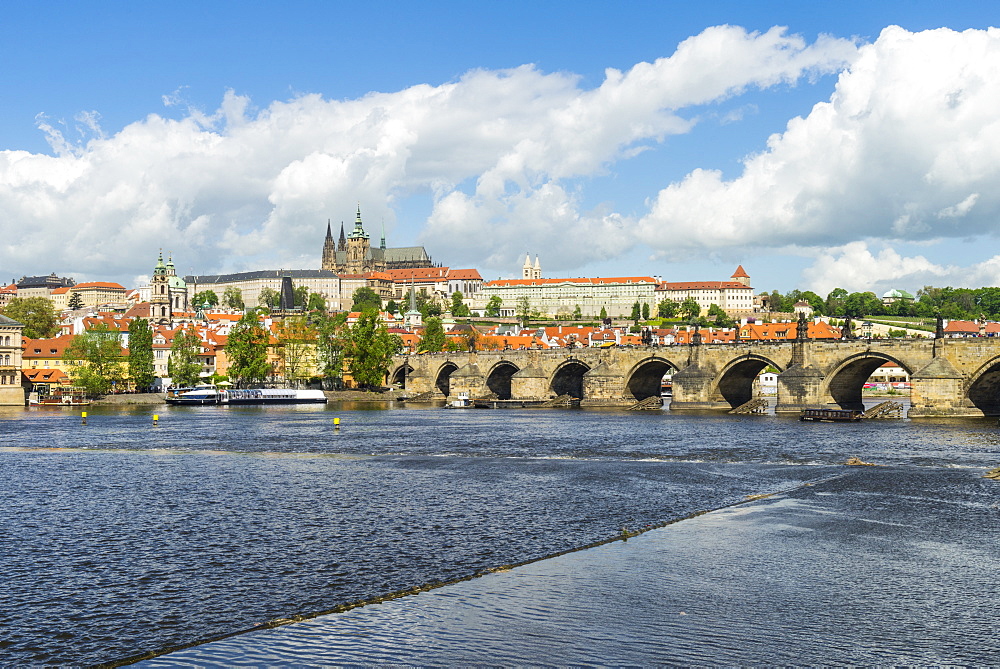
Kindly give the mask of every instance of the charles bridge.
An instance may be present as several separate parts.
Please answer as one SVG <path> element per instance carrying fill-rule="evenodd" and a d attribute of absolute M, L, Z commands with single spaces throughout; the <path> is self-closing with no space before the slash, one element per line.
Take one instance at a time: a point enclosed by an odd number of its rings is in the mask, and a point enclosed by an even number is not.
<path fill-rule="evenodd" d="M 767 366 L 778 370 L 776 412 L 798 412 L 805 408 L 836 406 L 847 409 L 862 409 L 862 388 L 872 372 L 885 363 L 894 363 L 909 373 L 911 384 L 910 417 L 1000 415 L 1000 338 L 979 337 L 966 339 L 834 340 L 808 340 L 604 348 L 454 352 L 395 356 L 389 377 L 412 394 L 429 393 L 442 399 L 465 392 L 472 398 L 491 397 L 501 400 L 537 401 L 563 395 L 579 398 L 582 406 L 626 406 L 660 394 L 662 377 L 673 370 L 671 410 L 696 409 L 731 409 L 754 398 L 754 380 Z"/>

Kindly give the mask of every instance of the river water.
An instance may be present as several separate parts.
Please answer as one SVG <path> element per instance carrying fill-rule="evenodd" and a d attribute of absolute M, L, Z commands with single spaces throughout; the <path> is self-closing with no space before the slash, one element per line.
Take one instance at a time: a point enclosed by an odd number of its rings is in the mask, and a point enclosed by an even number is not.
<path fill-rule="evenodd" d="M 334 405 L 292 407 L 94 408 L 84 427 L 78 413 L 0 409 L 0 664 L 110 662 L 248 630 L 272 619 L 315 614 L 343 604 L 534 560 L 708 510 L 720 509 L 631 538 L 385 603 L 215 642 L 159 658 L 148 664 L 271 664 L 409 662 L 418 664 L 805 663 L 987 663 L 1000 661 L 994 606 L 1000 483 L 981 478 L 984 469 L 1000 465 L 1000 437 L 995 420 L 875 421 L 857 424 L 805 424 L 787 417 L 597 410 L 457 410 Z M 851 455 L 885 467 L 844 468 Z M 748 495 L 777 493 L 776 497 L 745 503 Z"/>

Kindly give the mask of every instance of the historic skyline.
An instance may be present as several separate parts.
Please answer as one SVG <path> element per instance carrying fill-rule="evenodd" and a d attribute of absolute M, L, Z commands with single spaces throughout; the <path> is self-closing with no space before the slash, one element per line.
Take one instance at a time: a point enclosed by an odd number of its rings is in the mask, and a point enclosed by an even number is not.
<path fill-rule="evenodd" d="M 740 262 L 748 266 L 757 289 L 914 290 L 926 284 L 979 286 L 1000 284 L 1000 258 L 993 245 L 1000 204 L 1000 138 L 994 119 L 1000 88 L 1000 33 L 988 29 L 991 12 L 969 3 L 851 3 L 793 8 L 727 3 L 695 8 L 679 3 L 632 3 L 612 10 L 602 4 L 470 6 L 462 3 L 374 4 L 295 2 L 276 8 L 223 3 L 154 5 L 63 3 L 0 9 L 11 34 L 2 49 L 7 68 L 0 78 L 0 280 L 55 271 L 82 280 L 109 279 L 128 284 L 147 273 L 158 249 L 171 249 L 181 274 L 318 266 L 327 219 L 350 226 L 358 201 L 372 230 L 384 223 L 390 246 L 424 246 L 437 262 L 478 268 L 485 279 L 517 275 L 526 250 L 540 256 L 550 276 L 662 275 L 666 280 L 719 279 Z"/>

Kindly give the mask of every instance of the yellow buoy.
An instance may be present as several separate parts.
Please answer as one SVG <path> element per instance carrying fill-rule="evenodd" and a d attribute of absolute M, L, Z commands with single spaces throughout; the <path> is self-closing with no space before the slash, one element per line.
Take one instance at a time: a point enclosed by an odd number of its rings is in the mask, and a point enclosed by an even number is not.
<path fill-rule="evenodd" d="M 340 418 L 338 417 L 339 418 L 334 418 L 334 428 L 336 429 L 340 429 Z"/>

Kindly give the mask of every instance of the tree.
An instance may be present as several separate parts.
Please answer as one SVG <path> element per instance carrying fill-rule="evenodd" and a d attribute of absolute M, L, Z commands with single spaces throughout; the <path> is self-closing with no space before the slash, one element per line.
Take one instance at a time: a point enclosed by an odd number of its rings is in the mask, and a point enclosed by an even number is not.
<path fill-rule="evenodd" d="M 138 391 L 146 391 L 151 387 L 155 378 L 155 371 L 152 344 L 152 330 L 147 320 L 143 318 L 134 318 L 129 325 L 129 333 L 128 346 L 129 350 L 128 363 L 128 377 Z"/>
<path fill-rule="evenodd" d="M 607 320 L 608 317 L 606 308 L 602 305 L 600 312 L 600 318 L 602 321 Z"/>
<path fill-rule="evenodd" d="M 843 310 L 844 302 L 848 296 L 848 290 L 841 288 L 836 288 L 827 295 L 824 312 L 826 315 L 843 317 L 845 314 Z"/>
<path fill-rule="evenodd" d="M 844 300 L 843 307 L 844 315 L 857 318 L 864 316 L 877 314 L 881 309 L 881 302 L 874 293 L 868 292 L 863 293 L 852 293 Z"/>
<path fill-rule="evenodd" d="M 225 307 L 236 310 L 241 310 L 245 308 L 241 289 L 231 286 L 225 289 L 222 300 Z"/>
<path fill-rule="evenodd" d="M 572 316 L 573 320 L 582 320 L 582 311 L 580 305 L 575 305 Z"/>
<path fill-rule="evenodd" d="M 294 287 L 293 292 L 293 307 L 305 308 L 307 306 L 309 298 L 309 287 L 304 285 Z"/>
<path fill-rule="evenodd" d="M 418 345 L 418 352 L 439 352 L 444 350 L 447 342 L 441 319 L 436 317 L 431 317 L 425 323 L 424 332 Z"/>
<path fill-rule="evenodd" d="M 178 329 L 174 335 L 168 360 L 168 373 L 173 384 L 179 386 L 192 386 L 198 383 L 200 377 L 201 365 L 198 356 L 201 351 L 201 340 L 195 331 L 192 325 L 185 329 Z"/>
<path fill-rule="evenodd" d="M 424 319 L 436 316 L 442 315 L 442 310 L 440 306 L 432 296 L 428 294 L 425 288 L 421 288 L 415 295 L 415 300 L 416 306 Z"/>
<path fill-rule="evenodd" d="M 321 294 L 313 292 L 309 294 L 306 306 L 307 311 L 312 311 L 325 312 L 327 308 L 326 300 Z"/>
<path fill-rule="evenodd" d="M 679 306 L 677 302 L 668 298 L 666 298 L 657 304 L 657 315 L 661 318 L 673 318 L 677 313 Z"/>
<path fill-rule="evenodd" d="M 452 295 L 451 312 L 454 317 L 466 317 L 471 315 L 471 312 L 468 306 L 464 304 L 463 299 L 464 297 L 461 291 L 455 291 Z"/>
<path fill-rule="evenodd" d="M 681 304 L 678 311 L 685 320 L 691 320 L 701 314 L 701 308 L 698 302 L 693 298 L 689 297 Z"/>
<path fill-rule="evenodd" d="M 107 393 L 111 388 L 124 379 L 124 357 L 118 332 L 102 323 L 74 338 L 72 342 L 64 351 L 63 360 L 82 362 L 74 367 L 71 376 L 74 385 L 84 388 L 87 394 L 93 396 Z"/>
<path fill-rule="evenodd" d="M 642 305 L 642 316 L 643 320 L 648 321 L 650 317 L 650 308 L 648 303 L 644 302 Z"/>
<path fill-rule="evenodd" d="M 330 316 L 322 316 L 317 321 L 317 362 L 321 373 L 335 387 L 339 387 L 343 374 L 343 366 L 344 352 L 350 335 L 350 331 L 346 324 L 347 316 L 346 311 Z"/>
<path fill-rule="evenodd" d="M 212 290 L 205 290 L 197 293 L 193 296 L 193 302 L 196 307 L 199 307 L 206 303 L 206 302 L 212 306 L 217 306 L 219 303 L 219 299 L 216 293 Z"/>
<path fill-rule="evenodd" d="M 312 325 L 304 316 L 295 316 L 284 319 L 277 327 L 278 355 L 286 381 L 296 382 L 308 377 L 313 367 L 312 363 L 315 357 L 317 337 L 316 329 Z"/>
<path fill-rule="evenodd" d="M 385 310 L 386 312 L 392 315 L 398 314 L 399 307 L 396 302 L 392 298 L 386 303 Z"/>
<path fill-rule="evenodd" d="M 377 293 L 370 287 L 362 287 L 355 290 L 352 296 L 353 303 L 351 311 L 362 311 L 373 309 L 377 312 L 381 309 L 382 305 L 381 299 Z"/>
<path fill-rule="evenodd" d="M 265 307 L 269 310 L 273 310 L 280 302 L 280 293 L 269 286 L 266 286 L 260 290 L 258 297 L 258 307 Z"/>
<path fill-rule="evenodd" d="M 630 320 L 632 320 L 634 326 L 638 326 L 638 323 L 641 317 L 641 305 L 639 301 L 633 303 Z"/>
<path fill-rule="evenodd" d="M 30 297 L 28 298 L 13 298 L 3 310 L 3 314 L 25 326 L 22 331 L 22 336 L 35 339 L 54 337 L 58 330 L 56 314 L 51 300 L 41 297 Z"/>
<path fill-rule="evenodd" d="M 729 328 L 736 326 L 734 320 L 728 316 L 723 309 L 714 303 L 710 305 L 707 316 L 716 319 L 714 323 L 716 327 Z"/>
<path fill-rule="evenodd" d="M 363 388 L 380 388 L 388 371 L 393 355 L 401 349 L 401 341 L 398 336 L 391 335 L 380 321 L 376 310 L 370 309 L 363 312 L 351 330 L 345 351 L 349 370 L 356 384 Z"/>
<path fill-rule="evenodd" d="M 497 317 L 499 316 L 502 303 L 502 298 L 496 295 L 492 295 L 488 300 L 485 309 L 485 315 L 489 317 Z"/>
<path fill-rule="evenodd" d="M 515 316 L 521 321 L 522 327 L 527 327 L 532 317 L 532 310 L 528 296 L 522 296 L 517 299 L 515 309 Z"/>
<path fill-rule="evenodd" d="M 83 303 L 82 296 L 77 292 L 73 292 L 70 297 L 67 305 L 69 309 L 79 309 L 83 307 Z"/>
<path fill-rule="evenodd" d="M 251 387 L 262 384 L 272 371 L 267 361 L 267 353 L 269 341 L 269 335 L 259 321 L 256 310 L 248 310 L 230 332 L 225 350 L 230 360 L 229 376 L 238 387 Z"/>

